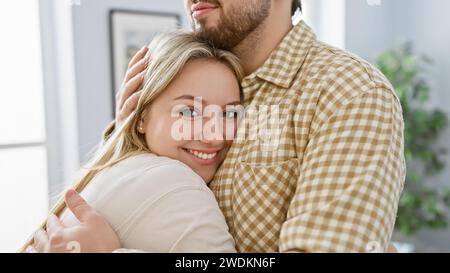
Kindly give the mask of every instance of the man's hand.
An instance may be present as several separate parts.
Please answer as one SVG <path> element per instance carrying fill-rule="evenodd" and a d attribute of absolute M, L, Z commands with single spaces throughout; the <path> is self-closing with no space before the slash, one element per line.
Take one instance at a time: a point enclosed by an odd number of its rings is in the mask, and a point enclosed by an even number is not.
<path fill-rule="evenodd" d="M 33 253 L 78 253 L 82 252 L 84 253 L 113 252 L 121 247 L 119 239 L 110 225 L 103 217 L 86 203 L 77 192 L 70 190 L 65 194 L 66 205 L 80 222 L 79 226 L 69 228 L 65 227 L 55 215 L 51 215 L 48 219 L 46 231 L 41 229 L 34 234 L 34 246 L 28 248 L 26 252 Z"/>
<path fill-rule="evenodd" d="M 145 46 L 133 57 L 129 64 L 126 74 L 125 78 L 119 91 L 116 96 L 116 128 L 120 127 L 120 126 L 134 110 L 136 107 L 142 92 L 140 89 L 142 86 L 147 68 L 150 61 L 150 56 L 148 53 L 148 48 Z"/>

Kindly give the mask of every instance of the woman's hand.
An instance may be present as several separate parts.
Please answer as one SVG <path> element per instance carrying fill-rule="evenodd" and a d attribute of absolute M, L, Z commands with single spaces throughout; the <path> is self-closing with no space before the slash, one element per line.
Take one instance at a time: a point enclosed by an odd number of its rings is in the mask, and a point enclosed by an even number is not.
<path fill-rule="evenodd" d="M 150 56 L 148 53 L 148 48 L 145 46 L 133 57 L 129 64 L 126 74 L 125 78 L 119 91 L 116 96 L 116 128 L 118 128 L 135 109 L 139 100 L 142 91 L 138 89 L 142 88 L 142 86 L 147 68 L 150 61 Z"/>
<path fill-rule="evenodd" d="M 36 232 L 34 236 L 34 245 L 28 248 L 26 252 L 33 253 L 84 253 L 113 252 L 121 247 L 119 239 L 110 225 L 103 217 L 86 203 L 77 192 L 70 190 L 65 194 L 66 205 L 80 222 L 79 226 L 69 228 L 64 226 L 56 216 L 52 215 L 48 219 L 46 231 L 42 229 Z"/>

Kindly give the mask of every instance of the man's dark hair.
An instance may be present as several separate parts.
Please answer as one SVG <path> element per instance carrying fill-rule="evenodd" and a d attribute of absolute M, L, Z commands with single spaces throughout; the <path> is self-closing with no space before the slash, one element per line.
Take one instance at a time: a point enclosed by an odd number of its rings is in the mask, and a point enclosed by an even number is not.
<path fill-rule="evenodd" d="M 291 16 L 294 16 L 297 10 L 302 11 L 302 5 L 301 0 L 292 0 L 292 3 Z"/>

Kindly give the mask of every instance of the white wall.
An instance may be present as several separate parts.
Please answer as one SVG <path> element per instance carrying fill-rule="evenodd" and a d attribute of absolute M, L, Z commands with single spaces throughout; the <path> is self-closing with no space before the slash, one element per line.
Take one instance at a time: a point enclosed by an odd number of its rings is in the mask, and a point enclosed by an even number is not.
<path fill-rule="evenodd" d="M 62 182 L 67 181 L 79 167 L 77 115 L 76 103 L 76 88 L 74 70 L 74 47 L 71 14 L 71 7 L 66 1 L 44 0 L 40 0 L 41 24 L 41 34 L 43 58 L 44 89 L 45 101 L 46 117 L 48 164 L 49 194 L 50 207 L 64 188 Z"/>
<path fill-rule="evenodd" d="M 346 39 L 345 38 L 346 33 L 345 28 L 346 0 L 302 0 L 303 18 L 307 24 L 313 28 L 318 38 L 322 41 L 333 45 L 340 48 L 345 48 Z"/>
<path fill-rule="evenodd" d="M 345 24 L 346 38 L 346 49 L 356 53 L 367 59 L 373 60 L 381 50 L 391 47 L 392 43 L 392 31 L 396 23 L 393 23 L 391 18 L 398 17 L 392 8 L 393 4 L 396 0 L 392 1 L 383 0 L 380 6 L 369 5 L 366 0 L 346 0 L 346 20 Z"/>

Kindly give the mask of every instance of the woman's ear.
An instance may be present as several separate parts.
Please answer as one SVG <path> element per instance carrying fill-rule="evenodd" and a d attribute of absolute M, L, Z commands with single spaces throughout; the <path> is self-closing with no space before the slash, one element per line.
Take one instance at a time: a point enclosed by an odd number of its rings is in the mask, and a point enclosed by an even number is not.
<path fill-rule="evenodd" d="M 145 134 L 146 126 L 146 119 L 148 119 L 148 108 L 144 109 L 140 115 L 140 118 L 138 122 L 137 123 L 137 131 L 141 134 Z"/>
<path fill-rule="evenodd" d="M 144 117 L 142 117 L 137 124 L 137 129 L 140 134 L 145 134 L 145 126 Z"/>

